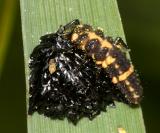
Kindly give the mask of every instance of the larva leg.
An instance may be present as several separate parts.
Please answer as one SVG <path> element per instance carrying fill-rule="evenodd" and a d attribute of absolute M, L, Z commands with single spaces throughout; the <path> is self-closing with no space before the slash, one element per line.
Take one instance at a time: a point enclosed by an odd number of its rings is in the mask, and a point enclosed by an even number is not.
<path fill-rule="evenodd" d="M 61 36 L 66 37 L 71 34 L 72 34 L 73 31 L 77 25 L 80 25 L 80 21 L 77 19 L 74 20 L 63 26 L 61 25 L 58 30 L 57 33 L 57 34 Z"/>
<path fill-rule="evenodd" d="M 104 38 L 104 36 L 103 29 L 98 27 L 95 31 L 96 35 L 100 36 L 100 37 Z"/>
<path fill-rule="evenodd" d="M 114 40 L 113 45 L 114 45 L 118 48 L 120 49 L 124 49 L 124 50 L 128 51 L 129 49 L 127 45 L 122 39 L 123 38 L 118 37 Z"/>

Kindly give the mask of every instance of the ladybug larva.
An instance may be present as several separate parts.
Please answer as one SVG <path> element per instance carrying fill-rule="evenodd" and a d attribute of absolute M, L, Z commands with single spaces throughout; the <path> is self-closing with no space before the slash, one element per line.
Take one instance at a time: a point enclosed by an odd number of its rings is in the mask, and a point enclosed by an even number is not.
<path fill-rule="evenodd" d="M 92 26 L 85 24 L 80 24 L 79 20 L 74 20 L 66 26 L 67 28 L 66 33 L 64 29 L 64 36 L 69 38 L 74 45 L 83 50 L 87 53 L 88 56 L 92 57 L 92 58 L 98 66 L 105 69 L 108 74 L 109 75 L 105 75 L 108 76 L 112 79 L 112 83 L 116 85 L 116 86 L 125 96 L 125 97 L 129 103 L 134 104 L 139 104 L 141 100 L 142 96 L 142 87 L 140 83 L 140 81 L 137 74 L 134 69 L 132 62 L 128 59 L 124 50 L 125 48 L 127 51 L 127 46 L 124 42 L 119 36 L 115 40 L 111 37 L 105 36 L 102 30 L 103 29 L 97 28 L 99 29 L 93 29 Z M 69 26 L 71 27 L 69 29 L 68 26 Z"/>

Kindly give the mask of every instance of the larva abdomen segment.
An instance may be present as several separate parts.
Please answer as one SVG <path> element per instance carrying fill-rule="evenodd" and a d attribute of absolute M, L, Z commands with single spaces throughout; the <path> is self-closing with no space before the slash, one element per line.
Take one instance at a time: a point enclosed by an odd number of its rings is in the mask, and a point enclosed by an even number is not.
<path fill-rule="evenodd" d="M 142 96 L 142 87 L 141 87 L 139 79 L 138 80 L 137 75 L 134 71 L 128 78 L 122 81 L 117 82 L 116 84 L 119 89 L 120 89 L 123 94 L 125 94 L 126 99 L 127 99 L 130 104 L 139 104 L 141 100 Z"/>

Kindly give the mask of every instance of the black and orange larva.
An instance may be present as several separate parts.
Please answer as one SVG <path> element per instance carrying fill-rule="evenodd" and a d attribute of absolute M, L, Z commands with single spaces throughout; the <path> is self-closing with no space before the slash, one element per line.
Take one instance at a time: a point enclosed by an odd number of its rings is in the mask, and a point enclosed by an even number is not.
<path fill-rule="evenodd" d="M 140 81 L 134 69 L 133 65 L 130 60 L 126 57 L 126 53 L 121 49 L 126 49 L 126 45 L 120 37 L 116 38 L 115 40 L 110 37 L 104 36 L 103 32 L 100 28 L 96 29 L 93 29 L 90 25 L 84 24 L 80 24 L 79 20 L 74 20 L 66 26 L 70 25 L 71 26 L 70 31 L 69 37 L 70 37 L 72 43 L 74 44 L 79 48 L 85 51 L 86 51 L 87 55 L 92 57 L 97 65 L 103 68 L 108 72 L 108 76 L 112 79 L 112 83 L 116 85 L 118 89 L 120 89 L 123 94 L 125 94 L 125 96 L 129 103 L 134 104 L 139 104 L 141 100 L 142 96 L 142 87 L 140 83 Z"/>

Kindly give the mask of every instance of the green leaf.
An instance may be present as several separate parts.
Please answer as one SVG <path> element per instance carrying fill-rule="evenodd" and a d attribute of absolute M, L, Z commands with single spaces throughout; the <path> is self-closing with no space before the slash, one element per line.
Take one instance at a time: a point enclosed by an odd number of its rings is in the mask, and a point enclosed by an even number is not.
<path fill-rule="evenodd" d="M 28 77 L 29 73 L 28 64 L 29 56 L 33 49 L 38 43 L 39 37 L 49 32 L 53 32 L 57 30 L 59 26 L 67 23 L 76 18 L 80 19 L 83 23 L 87 23 L 92 25 L 95 27 L 102 27 L 107 35 L 115 37 L 120 36 L 125 40 L 123 29 L 120 17 L 116 0 L 21 0 L 21 9 L 23 41 L 24 48 L 25 62 L 26 81 L 27 95 L 27 108 L 28 106 Z M 52 120 L 36 113 L 34 115 L 30 116 L 27 115 L 28 125 L 28 133 L 118 133 L 118 128 L 123 128 L 129 133 L 145 133 L 145 129 L 142 115 L 141 108 L 132 108 L 122 103 L 116 102 L 116 108 L 109 107 L 107 112 L 101 114 L 91 121 L 84 117 L 75 127 L 72 123 L 70 123 L 66 120 Z"/>

